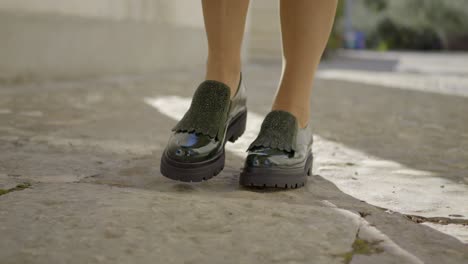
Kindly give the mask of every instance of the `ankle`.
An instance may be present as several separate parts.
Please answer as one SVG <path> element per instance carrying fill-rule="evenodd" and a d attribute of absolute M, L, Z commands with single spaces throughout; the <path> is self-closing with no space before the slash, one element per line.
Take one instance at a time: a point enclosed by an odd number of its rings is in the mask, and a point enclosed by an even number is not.
<path fill-rule="evenodd" d="M 240 79 L 240 72 L 236 75 L 229 75 L 219 74 L 207 73 L 205 79 L 208 80 L 213 80 L 224 83 L 225 84 L 230 88 L 230 97 L 232 98 L 236 94 L 238 87 Z"/>
<path fill-rule="evenodd" d="M 309 107 L 301 107 L 294 105 L 288 105 L 275 103 L 272 108 L 272 110 L 279 110 L 286 111 L 290 113 L 294 116 L 296 117 L 298 124 L 299 128 L 304 128 L 308 125 L 310 117 L 310 111 Z"/>
<path fill-rule="evenodd" d="M 231 92 L 231 98 L 236 94 L 240 80 L 240 63 L 236 62 L 232 62 L 224 61 L 220 62 L 217 60 L 213 61 L 209 59 L 207 63 L 207 66 L 205 78 L 207 80 L 213 80 L 221 82 L 226 84 L 230 88 Z"/>

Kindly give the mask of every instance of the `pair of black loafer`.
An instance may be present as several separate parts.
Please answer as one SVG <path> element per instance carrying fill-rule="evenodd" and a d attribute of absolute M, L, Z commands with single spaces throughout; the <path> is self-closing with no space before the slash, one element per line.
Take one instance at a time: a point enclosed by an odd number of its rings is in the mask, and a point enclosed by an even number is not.
<path fill-rule="evenodd" d="M 168 178 L 185 182 L 198 182 L 210 179 L 220 173 L 224 167 L 225 159 L 225 152 L 224 147 L 227 141 L 234 142 L 245 132 L 247 119 L 246 92 L 242 80 L 234 97 L 230 100 L 230 90 L 228 86 L 220 82 L 208 80 L 200 84 L 193 97 L 190 108 L 175 127 L 161 159 L 161 173 Z M 307 176 L 311 175 L 312 163 L 312 134 L 309 128 L 299 128 L 296 118 L 287 111 L 272 111 L 265 117 L 258 136 L 250 146 L 243 170 L 240 175 L 240 184 L 244 186 L 288 188 L 296 188 L 304 186 L 307 180 Z"/>

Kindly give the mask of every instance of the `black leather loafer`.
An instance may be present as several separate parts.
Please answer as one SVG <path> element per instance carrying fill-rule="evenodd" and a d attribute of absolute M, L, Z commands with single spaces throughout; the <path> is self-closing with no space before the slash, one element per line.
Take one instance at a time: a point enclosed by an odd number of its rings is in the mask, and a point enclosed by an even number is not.
<path fill-rule="evenodd" d="M 227 141 L 234 142 L 243 134 L 245 130 L 247 113 L 246 102 L 246 92 L 241 78 L 238 89 L 235 96 L 230 100 L 230 90 L 228 86 L 221 82 L 209 80 L 201 83 L 194 94 L 190 108 L 184 116 L 174 128 L 173 133 L 162 156 L 161 161 L 160 170 L 163 175 L 171 179 L 187 182 L 198 182 L 209 179 L 217 175 L 224 167 L 225 160 L 224 147 Z"/>
<path fill-rule="evenodd" d="M 304 186 L 307 180 L 307 175 L 311 175 L 313 159 L 312 154 L 312 134 L 309 127 L 303 128 L 299 128 L 295 117 L 287 111 L 272 111 L 266 117 L 262 124 L 260 133 L 254 142 L 250 145 L 244 167 L 240 177 L 240 185 L 245 186 L 283 188 L 296 188 Z"/>

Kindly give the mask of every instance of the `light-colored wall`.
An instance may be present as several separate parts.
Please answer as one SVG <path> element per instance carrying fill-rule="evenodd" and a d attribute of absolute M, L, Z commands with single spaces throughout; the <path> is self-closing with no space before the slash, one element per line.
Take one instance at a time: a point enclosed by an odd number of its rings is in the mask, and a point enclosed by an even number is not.
<path fill-rule="evenodd" d="M 91 18 L 123 20 L 129 20 L 129 19 L 142 21 L 145 20 L 153 20 L 156 16 L 162 4 L 169 3 L 169 1 L 137 0 L 51 0 L 0 0 L 0 10 L 6 10 L 23 13 L 36 13 L 69 16 L 77 16 Z"/>
<path fill-rule="evenodd" d="M 122 74 L 141 72 L 150 72 L 163 68 L 190 68 L 204 63 L 206 55 L 206 43 L 201 6 L 201 1 L 193 0 L 10 0 L 0 0 L 0 80 L 18 80 L 62 78 L 75 78 L 88 76 Z M 244 48 L 244 60 L 279 56 L 280 45 L 279 38 L 279 22 L 277 13 L 278 7 L 277 0 L 256 0 L 251 3 L 250 14 Z"/>

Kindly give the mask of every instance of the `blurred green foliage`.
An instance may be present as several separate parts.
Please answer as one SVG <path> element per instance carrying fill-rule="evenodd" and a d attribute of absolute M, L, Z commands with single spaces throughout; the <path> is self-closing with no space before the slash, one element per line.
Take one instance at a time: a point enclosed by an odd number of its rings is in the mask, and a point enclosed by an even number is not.
<path fill-rule="evenodd" d="M 385 0 L 364 0 L 365 7 L 366 5 L 370 10 L 378 12 L 385 10 L 387 7 L 387 1 Z"/>
<path fill-rule="evenodd" d="M 334 26 L 327 45 L 327 49 L 330 50 L 336 49 L 341 47 L 342 46 L 343 36 L 343 32 L 341 29 L 341 17 L 343 16 L 344 8 L 344 1 L 339 1 L 338 3 Z"/>
<path fill-rule="evenodd" d="M 367 44 L 369 48 L 380 49 L 416 49 L 420 50 L 437 49 L 468 49 L 468 5 L 467 1 L 461 0 L 354 0 L 353 15 L 353 24 L 356 30 L 363 31 L 367 37 Z"/>
<path fill-rule="evenodd" d="M 403 49 L 426 50 L 439 50 L 443 48 L 442 41 L 433 29 L 425 27 L 414 29 L 407 26 L 398 25 L 388 18 L 381 21 L 377 26 L 375 30 L 368 35 L 366 43 L 368 47 L 383 51 L 390 49 Z"/>

